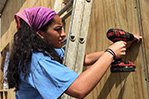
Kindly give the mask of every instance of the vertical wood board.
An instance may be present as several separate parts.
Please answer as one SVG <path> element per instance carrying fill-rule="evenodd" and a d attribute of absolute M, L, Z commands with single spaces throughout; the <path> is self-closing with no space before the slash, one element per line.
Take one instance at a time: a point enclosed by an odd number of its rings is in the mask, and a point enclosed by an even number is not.
<path fill-rule="evenodd" d="M 149 25 L 149 18 L 148 20 L 149 16 L 149 9 L 147 8 L 149 4 L 149 1 L 147 0 L 136 0 L 136 4 L 137 3 L 139 8 L 138 9 L 138 23 L 140 34 L 141 35 L 143 36 L 142 45 L 142 55 L 143 53 L 142 57 L 144 66 L 145 78 L 144 77 L 146 84 L 146 85 L 148 92 L 149 93 L 149 42 L 148 44 L 149 36 L 149 27 L 148 29 Z M 149 94 L 148 95 L 148 99 L 149 99 Z"/>
<path fill-rule="evenodd" d="M 137 8 L 136 4 L 134 0 L 94 0 L 93 3 L 91 18 L 90 27 L 88 35 L 87 47 L 86 48 L 86 53 L 89 53 L 97 51 L 105 50 L 112 42 L 108 40 L 106 36 L 106 32 L 111 28 L 119 28 L 131 33 L 136 34 L 141 34 L 139 33 L 138 24 L 138 18 L 136 8 Z M 131 73 L 111 73 L 109 69 L 95 89 L 92 92 L 92 93 L 87 96 L 86 99 L 147 99 L 147 90 L 145 81 L 144 68 L 143 64 L 142 63 L 142 59 L 141 55 L 143 54 L 141 51 L 140 43 L 135 42 L 132 46 L 128 49 L 126 57 L 124 57 L 124 60 L 129 60 L 134 62 L 136 66 L 136 71 Z"/>

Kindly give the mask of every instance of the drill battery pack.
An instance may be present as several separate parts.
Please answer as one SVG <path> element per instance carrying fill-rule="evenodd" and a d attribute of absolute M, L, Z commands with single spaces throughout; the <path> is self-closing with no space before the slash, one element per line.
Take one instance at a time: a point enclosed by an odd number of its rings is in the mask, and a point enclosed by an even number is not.
<path fill-rule="evenodd" d="M 135 67 L 133 62 L 129 61 L 123 61 L 120 59 L 121 60 L 117 60 L 111 63 L 111 72 L 134 72 L 136 67 Z"/>

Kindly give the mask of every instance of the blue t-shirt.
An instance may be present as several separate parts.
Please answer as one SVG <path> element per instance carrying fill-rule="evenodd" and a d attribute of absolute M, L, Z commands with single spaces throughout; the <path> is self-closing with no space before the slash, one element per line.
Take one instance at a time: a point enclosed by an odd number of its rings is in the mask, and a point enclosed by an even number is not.
<path fill-rule="evenodd" d="M 24 73 L 22 73 L 21 71 L 20 76 L 21 81 L 19 85 L 19 89 L 20 90 L 16 91 L 16 96 L 17 94 L 18 99 L 56 99 L 60 97 L 64 92 L 74 81 L 79 75 L 72 70 L 69 69 L 65 66 L 56 61 L 52 60 L 51 59 L 50 57 L 46 56 L 41 53 L 33 53 L 32 58 L 30 63 L 27 67 L 29 74 L 24 81 Z M 56 49 L 56 50 L 61 57 L 62 59 L 64 55 L 64 50 L 62 49 Z"/>

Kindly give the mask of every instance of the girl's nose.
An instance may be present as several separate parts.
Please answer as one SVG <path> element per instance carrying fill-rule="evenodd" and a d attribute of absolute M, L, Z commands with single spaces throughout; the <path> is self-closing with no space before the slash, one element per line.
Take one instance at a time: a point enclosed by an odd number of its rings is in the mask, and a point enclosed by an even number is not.
<path fill-rule="evenodd" d="M 66 37 L 66 34 L 63 29 L 61 35 L 62 37 Z"/>

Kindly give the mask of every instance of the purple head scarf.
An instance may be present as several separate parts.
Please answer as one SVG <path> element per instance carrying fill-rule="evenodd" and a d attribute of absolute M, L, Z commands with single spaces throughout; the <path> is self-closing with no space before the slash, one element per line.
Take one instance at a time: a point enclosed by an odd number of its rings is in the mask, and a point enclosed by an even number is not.
<path fill-rule="evenodd" d="M 56 13 L 55 11 L 48 8 L 42 7 L 33 7 L 31 8 L 27 8 L 21 11 L 16 14 L 15 15 L 15 19 L 17 23 L 17 28 L 21 27 L 20 26 L 20 18 L 22 19 L 31 27 L 36 31 L 38 30 L 53 18 L 55 18 L 53 17 L 57 14 Z"/>

